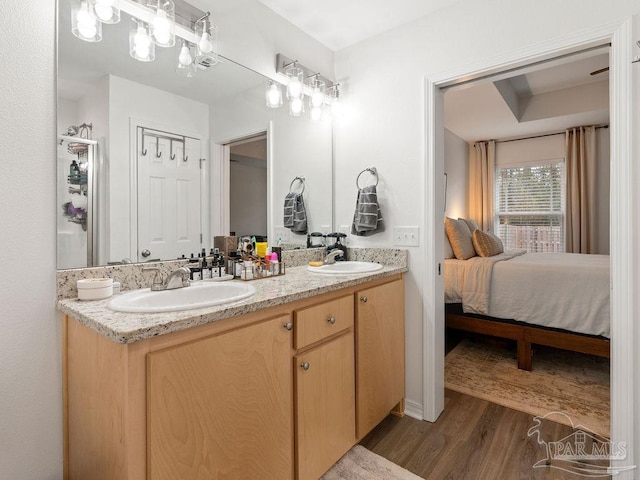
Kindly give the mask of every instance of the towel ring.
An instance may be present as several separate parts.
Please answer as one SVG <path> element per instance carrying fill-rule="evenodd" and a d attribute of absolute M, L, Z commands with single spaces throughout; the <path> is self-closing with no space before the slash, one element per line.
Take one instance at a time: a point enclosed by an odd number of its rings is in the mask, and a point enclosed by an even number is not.
<path fill-rule="evenodd" d="M 295 182 L 298 181 L 302 184 L 302 190 L 298 193 L 300 194 L 304 193 L 305 188 L 306 184 L 305 183 L 305 179 L 302 177 L 295 177 L 290 184 L 289 191 L 289 193 L 293 193 L 292 190 L 292 188 Z"/>
<path fill-rule="evenodd" d="M 360 176 L 364 173 L 368 171 L 369 172 L 374 176 L 375 176 L 376 182 L 374 186 L 378 187 L 377 186 L 379 182 L 379 178 L 377 170 L 375 167 L 369 167 L 360 172 L 356 180 L 356 185 L 358 189 L 360 189 L 359 182 Z"/>

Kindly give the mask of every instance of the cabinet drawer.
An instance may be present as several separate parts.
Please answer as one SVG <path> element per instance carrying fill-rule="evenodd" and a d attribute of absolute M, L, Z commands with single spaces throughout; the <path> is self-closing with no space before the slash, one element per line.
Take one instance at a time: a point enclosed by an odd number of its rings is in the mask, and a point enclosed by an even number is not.
<path fill-rule="evenodd" d="M 300 349 L 353 326 L 354 322 L 354 303 L 353 296 L 349 295 L 340 298 L 306 308 L 295 311 L 294 315 L 295 327 L 295 348 Z"/>

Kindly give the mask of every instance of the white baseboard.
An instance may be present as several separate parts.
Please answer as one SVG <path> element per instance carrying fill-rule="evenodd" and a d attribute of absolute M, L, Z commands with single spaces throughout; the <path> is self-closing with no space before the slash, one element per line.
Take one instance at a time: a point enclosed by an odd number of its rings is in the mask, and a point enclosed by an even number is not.
<path fill-rule="evenodd" d="M 423 404 L 409 400 L 405 400 L 405 408 L 404 413 L 411 417 L 419 420 L 423 420 Z"/>

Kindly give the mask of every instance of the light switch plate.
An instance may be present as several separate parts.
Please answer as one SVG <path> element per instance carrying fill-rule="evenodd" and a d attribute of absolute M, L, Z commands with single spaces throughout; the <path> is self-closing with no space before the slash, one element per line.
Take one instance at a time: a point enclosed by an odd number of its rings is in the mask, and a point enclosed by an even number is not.
<path fill-rule="evenodd" d="M 403 226 L 401 227 L 394 227 L 393 232 L 393 242 L 394 246 L 413 246 L 418 247 L 420 244 L 419 226 Z"/>

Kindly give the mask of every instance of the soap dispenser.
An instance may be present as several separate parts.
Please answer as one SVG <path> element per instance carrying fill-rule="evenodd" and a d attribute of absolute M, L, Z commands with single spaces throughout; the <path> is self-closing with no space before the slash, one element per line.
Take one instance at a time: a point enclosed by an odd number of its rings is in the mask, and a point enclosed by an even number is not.
<path fill-rule="evenodd" d="M 343 251 L 343 255 L 336 258 L 336 261 L 347 261 L 347 249 L 346 245 L 342 244 L 342 239 L 346 238 L 346 234 L 339 232 L 333 232 L 328 234 L 327 233 L 327 237 L 336 239 L 334 244 L 327 246 L 327 253 L 335 249 L 339 249 Z"/>

